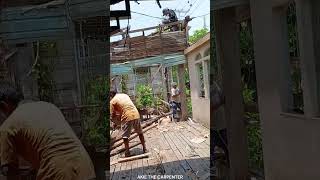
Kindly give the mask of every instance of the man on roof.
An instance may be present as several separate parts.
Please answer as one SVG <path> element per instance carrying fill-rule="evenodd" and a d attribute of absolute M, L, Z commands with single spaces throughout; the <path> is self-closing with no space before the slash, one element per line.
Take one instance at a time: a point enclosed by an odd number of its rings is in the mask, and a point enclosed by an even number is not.
<path fill-rule="evenodd" d="M 174 10 L 166 8 L 164 9 L 163 10 L 163 16 L 167 17 L 166 18 L 166 19 L 162 21 L 163 24 L 167 24 L 177 22 L 178 20 L 178 19 L 175 12 L 174 11 Z M 170 26 L 171 30 L 172 31 L 178 31 L 179 27 L 178 29 L 178 25 L 174 25 Z"/>

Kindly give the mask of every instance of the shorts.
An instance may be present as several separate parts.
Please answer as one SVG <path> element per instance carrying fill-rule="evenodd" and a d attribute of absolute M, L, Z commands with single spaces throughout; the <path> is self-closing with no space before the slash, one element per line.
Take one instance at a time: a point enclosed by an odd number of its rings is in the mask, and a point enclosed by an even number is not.
<path fill-rule="evenodd" d="M 140 135 L 140 134 L 144 133 L 142 131 L 141 122 L 140 124 L 140 119 L 138 119 L 134 120 L 128 121 L 121 125 L 123 126 L 121 127 L 122 133 L 122 138 L 128 138 L 130 137 L 132 128 L 134 129 L 136 133 Z"/>

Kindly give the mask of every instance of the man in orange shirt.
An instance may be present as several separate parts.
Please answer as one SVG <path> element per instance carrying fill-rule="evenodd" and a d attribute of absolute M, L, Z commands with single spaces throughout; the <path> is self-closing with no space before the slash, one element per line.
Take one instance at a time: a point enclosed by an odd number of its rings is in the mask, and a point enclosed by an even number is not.
<path fill-rule="evenodd" d="M 129 145 L 129 136 L 130 138 L 132 128 L 134 129 L 139 136 L 139 138 L 143 147 L 144 154 L 147 150 L 146 149 L 145 141 L 140 122 L 140 115 L 137 109 L 134 104 L 131 100 L 129 96 L 126 94 L 121 93 L 117 93 L 116 90 L 111 90 L 110 93 L 110 111 L 111 119 L 116 125 L 121 126 L 122 133 L 122 136 L 124 143 L 126 151 L 125 154 L 126 157 L 130 156 Z"/>
<path fill-rule="evenodd" d="M 1 120 L 0 135 L 0 146 L 1 168 L 1 172 L 9 177 L 17 174 L 22 171 L 19 166 L 19 156 L 30 163 L 35 171 L 37 180 L 86 180 L 95 179 L 94 167 L 88 154 L 59 109 L 52 104 L 45 102 L 24 102 L 23 97 L 15 88 L 8 83 L 0 81 L 0 116 Z"/>

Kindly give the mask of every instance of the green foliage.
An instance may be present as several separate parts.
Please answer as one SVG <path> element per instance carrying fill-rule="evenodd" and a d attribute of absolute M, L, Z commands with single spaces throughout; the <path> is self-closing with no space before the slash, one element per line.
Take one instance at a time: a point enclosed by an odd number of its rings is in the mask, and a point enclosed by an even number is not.
<path fill-rule="evenodd" d="M 240 55 L 241 69 L 243 85 L 244 83 L 247 88 L 252 89 L 256 89 L 255 67 L 254 54 L 253 38 L 252 34 L 250 30 L 250 24 L 246 23 L 242 23 L 241 25 L 240 36 Z"/>
<path fill-rule="evenodd" d="M 288 6 L 287 15 L 288 32 L 289 42 L 289 47 L 290 55 L 293 56 L 298 56 L 298 35 L 296 29 L 297 25 L 297 21 L 295 11 L 296 13 L 295 3 L 293 2 Z"/>
<path fill-rule="evenodd" d="M 84 111 L 83 110 L 81 115 L 84 119 L 85 127 L 85 135 L 84 140 L 85 144 L 90 145 L 94 145 L 92 146 L 99 147 L 106 146 L 108 143 L 107 133 L 109 128 L 109 110 L 95 107 L 95 108 L 88 109 Z M 109 78 L 105 77 L 98 77 L 88 82 L 87 87 L 87 95 L 85 100 L 87 104 L 96 104 L 103 105 L 108 102 L 107 97 L 109 89 Z M 101 116 L 99 116 L 100 114 L 101 112 Z"/>
<path fill-rule="evenodd" d="M 254 169 L 263 170 L 264 165 L 263 163 L 263 159 L 262 140 L 262 134 L 261 130 L 260 123 L 259 123 L 255 125 L 251 125 L 247 127 L 248 137 L 248 142 L 249 160 L 249 164 L 250 168 Z M 259 122 L 259 119 L 258 114 L 254 113 L 247 113 L 246 115 L 248 119 L 252 120 L 253 121 Z"/>
<path fill-rule="evenodd" d="M 192 117 L 192 102 L 190 97 L 188 98 L 187 99 L 187 106 L 188 116 L 191 117 Z"/>
<path fill-rule="evenodd" d="M 209 32 L 208 29 L 204 28 L 202 29 L 196 30 L 193 35 L 192 34 L 189 38 L 189 43 L 193 44 L 194 43 L 201 39 L 202 38 Z"/>
<path fill-rule="evenodd" d="M 55 48 L 55 43 L 47 42 L 43 42 L 45 43 L 39 43 L 39 50 L 40 51 L 45 47 L 48 49 L 40 54 L 40 52 L 39 51 L 39 55 L 37 62 L 31 72 L 33 77 L 37 82 L 38 86 L 38 95 L 40 100 L 53 103 L 54 101 L 54 94 L 55 82 L 54 82 L 52 74 L 54 70 L 54 66 L 53 64 L 49 64 L 49 62 L 45 63 L 43 61 L 45 57 L 55 57 L 56 54 L 54 53 L 56 49 Z M 34 57 L 38 56 L 37 55 L 37 45 L 35 42 L 34 47 Z M 43 59 L 41 58 L 44 57 Z"/>
<path fill-rule="evenodd" d="M 40 61 L 39 60 L 37 64 L 36 64 L 34 69 L 32 70 L 33 76 L 37 81 L 38 83 L 38 91 L 39 99 L 42 101 L 50 102 L 53 103 L 54 99 L 54 83 L 52 75 L 53 69 L 53 67 L 45 64 Z"/>
<path fill-rule="evenodd" d="M 125 95 L 128 91 L 127 84 L 126 84 L 128 80 L 128 75 L 124 75 L 122 76 L 121 87 L 122 93 L 125 93 Z"/>
<path fill-rule="evenodd" d="M 244 103 L 248 105 L 254 103 L 254 96 L 255 90 L 253 90 L 248 88 L 246 84 L 242 92 Z"/>
<path fill-rule="evenodd" d="M 136 104 L 138 109 L 149 107 L 154 105 L 154 100 L 152 88 L 148 85 L 143 85 L 141 84 L 137 86 L 137 95 Z"/>

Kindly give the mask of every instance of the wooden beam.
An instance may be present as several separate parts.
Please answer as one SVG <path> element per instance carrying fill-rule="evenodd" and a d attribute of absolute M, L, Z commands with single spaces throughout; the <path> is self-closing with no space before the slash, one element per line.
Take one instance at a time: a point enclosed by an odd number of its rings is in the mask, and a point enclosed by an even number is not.
<path fill-rule="evenodd" d="M 187 106 L 187 102 L 186 98 L 187 98 L 186 94 L 185 71 L 186 69 L 185 64 L 180 64 L 182 65 L 178 65 L 178 74 L 179 84 L 179 88 L 181 92 L 180 96 L 181 110 L 181 116 L 180 120 L 184 121 L 187 120 L 188 112 Z"/>
<path fill-rule="evenodd" d="M 110 153 L 110 157 L 114 156 L 121 153 L 127 151 L 125 150 L 127 149 L 123 148 L 116 151 L 117 152 L 112 152 Z M 129 149 L 131 149 L 141 144 L 140 140 L 139 142 L 132 144 L 129 145 Z"/>
<path fill-rule="evenodd" d="M 152 153 L 145 153 L 147 154 L 143 154 L 129 157 L 119 159 L 118 161 L 110 163 L 112 164 L 110 165 L 114 165 L 114 164 L 126 162 L 140 159 L 149 157 L 151 154 Z"/>
<path fill-rule="evenodd" d="M 319 114 L 319 93 L 318 86 L 317 82 L 319 82 L 319 74 L 317 74 L 317 64 L 319 61 L 318 57 L 315 56 L 319 54 L 319 51 L 316 46 L 320 44 L 318 42 L 319 38 L 319 30 L 315 27 L 319 28 L 319 21 L 312 21 L 313 18 L 317 17 L 319 20 L 319 14 L 317 10 L 313 10 L 313 6 L 318 7 L 317 2 L 309 1 L 305 1 L 299 0 L 296 1 L 297 5 L 297 20 L 299 40 L 299 47 L 301 64 L 301 68 L 303 95 L 304 113 L 308 118 L 317 117 Z"/>
<path fill-rule="evenodd" d="M 146 28 L 138 29 L 130 31 L 128 32 L 130 33 L 134 33 L 146 31 L 155 29 L 164 27 L 168 26 L 177 25 L 185 22 L 183 21 L 185 20 L 181 20 L 179 21 L 167 24 L 161 24 L 159 25 Z M 126 34 L 126 32 L 121 32 L 123 33 L 118 33 L 113 36 L 123 35 L 121 34 Z"/>
<path fill-rule="evenodd" d="M 239 36 L 239 25 L 234 20 L 236 14 L 235 12 L 235 8 L 227 8 L 215 11 L 214 18 L 215 16 L 215 26 L 217 42 L 217 48 L 218 60 L 222 65 L 223 73 L 222 75 L 223 79 L 222 83 L 224 92 L 226 98 L 225 107 L 225 116 L 227 128 L 228 142 L 228 146 L 230 161 L 230 180 L 247 180 L 248 176 L 248 151 L 246 127 L 244 117 L 242 97 L 240 57 Z"/>
<path fill-rule="evenodd" d="M 155 124 L 148 126 L 144 127 L 143 131 L 141 132 L 145 133 L 151 129 L 157 126 L 157 124 Z M 111 147 L 112 150 L 122 145 L 123 143 L 123 141 L 118 141 L 118 143 L 113 144 Z M 130 136 L 129 141 L 130 141 L 139 136 L 136 132 L 135 134 L 132 135 L 134 136 Z"/>

